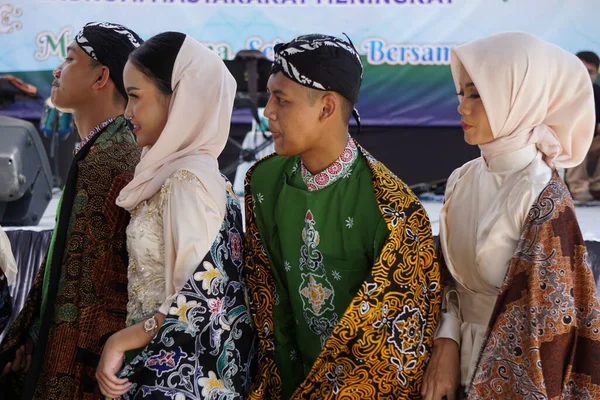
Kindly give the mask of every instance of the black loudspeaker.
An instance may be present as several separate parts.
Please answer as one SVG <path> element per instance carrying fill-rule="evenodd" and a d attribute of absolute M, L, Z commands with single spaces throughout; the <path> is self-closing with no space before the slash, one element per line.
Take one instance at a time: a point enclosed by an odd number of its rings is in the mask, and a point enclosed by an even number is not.
<path fill-rule="evenodd" d="M 237 53 L 234 60 L 228 60 L 224 61 L 227 68 L 236 80 L 237 88 L 234 104 L 234 109 L 250 109 L 251 114 L 255 121 L 258 128 L 263 134 L 265 140 L 258 146 L 254 148 L 244 148 L 242 144 L 229 136 L 228 141 L 240 150 L 240 155 L 236 161 L 221 169 L 222 174 L 229 176 L 236 171 L 241 162 L 252 162 L 258 159 L 257 154 L 270 145 L 273 141 L 272 137 L 265 135 L 262 122 L 258 112 L 258 107 L 266 107 L 270 97 L 267 91 L 267 85 L 270 75 L 273 62 L 267 59 L 263 53 L 257 50 L 243 50 Z"/>
<path fill-rule="evenodd" d="M 234 108 L 238 109 L 243 108 L 249 108 L 254 112 L 255 107 L 265 107 L 269 99 L 269 95 L 267 92 L 267 84 L 273 62 L 267 59 L 260 51 L 252 50 L 242 50 L 236 56 L 234 60 L 224 60 L 225 65 L 236 80 L 237 86 L 236 96 L 234 104 Z"/>
<path fill-rule="evenodd" d="M 29 122 L 9 117 L 0 116 L 0 225 L 7 226 L 37 226 L 52 197 L 52 175 L 47 155 L 39 135 L 34 126 Z"/>

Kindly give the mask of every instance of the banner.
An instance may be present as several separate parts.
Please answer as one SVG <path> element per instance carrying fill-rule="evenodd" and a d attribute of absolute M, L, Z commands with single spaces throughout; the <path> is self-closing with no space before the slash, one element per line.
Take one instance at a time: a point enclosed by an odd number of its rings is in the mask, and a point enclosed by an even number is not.
<path fill-rule="evenodd" d="M 600 1 L 594 0 L 173 0 L 0 0 L 0 73 L 12 73 L 39 87 L 41 94 L 49 94 L 52 77 L 50 73 L 65 57 L 68 44 L 83 25 L 90 21 L 108 21 L 124 24 L 146 39 L 163 31 L 179 31 L 190 35 L 209 46 L 224 59 L 232 59 L 241 49 L 258 49 L 271 58 L 275 44 L 305 33 L 323 33 L 342 37 L 345 32 L 361 53 L 365 69 L 358 108 L 365 125 L 458 126 L 457 101 L 449 67 L 451 49 L 456 45 L 499 32 L 513 30 L 527 31 L 573 52 L 588 50 L 600 53 Z"/>

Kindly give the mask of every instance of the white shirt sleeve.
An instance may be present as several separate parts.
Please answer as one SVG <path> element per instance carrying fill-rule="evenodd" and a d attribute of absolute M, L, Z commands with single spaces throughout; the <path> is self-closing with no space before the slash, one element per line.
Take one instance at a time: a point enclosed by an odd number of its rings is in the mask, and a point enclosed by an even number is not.
<path fill-rule="evenodd" d="M 225 212 L 226 193 L 209 194 L 196 176 L 187 171 L 177 171 L 164 186 L 167 191 L 163 214 L 165 238 L 165 281 L 167 298 L 158 310 L 163 314 L 167 315 L 173 301 L 190 278 L 209 251 L 219 232 L 224 218 Z M 218 198 L 223 199 L 218 203 Z"/>
<path fill-rule="evenodd" d="M 460 347 L 461 341 L 461 330 L 462 320 L 460 314 L 460 309 L 458 296 L 455 287 L 455 282 L 449 274 L 444 284 L 444 289 L 442 303 L 442 310 L 439 324 L 433 339 L 445 338 L 454 340 Z M 445 198 L 448 199 L 451 195 L 458 180 L 463 172 L 468 166 L 468 164 L 455 170 L 450 176 L 447 181 L 446 187 Z"/>
<path fill-rule="evenodd" d="M 434 340 L 441 338 L 453 339 L 460 347 L 461 341 L 461 328 L 462 322 L 460 314 L 459 300 L 456 292 L 452 284 L 448 282 L 445 286 L 442 304 L 442 311 L 440 321 L 436 332 L 434 336 Z"/>

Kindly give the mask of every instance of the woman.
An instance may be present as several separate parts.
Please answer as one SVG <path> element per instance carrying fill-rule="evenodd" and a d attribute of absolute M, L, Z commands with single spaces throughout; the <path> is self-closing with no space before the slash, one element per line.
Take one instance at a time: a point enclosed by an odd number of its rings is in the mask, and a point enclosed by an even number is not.
<path fill-rule="evenodd" d="M 594 122 L 592 89 L 585 68 L 574 55 L 526 33 L 510 32 L 495 35 L 456 47 L 452 53 L 451 67 L 460 102 L 459 108 L 466 142 L 480 147 L 482 156 L 455 170 L 447 182 L 446 199 L 440 217 L 440 244 L 449 280 L 445 288 L 445 307 L 437 333 L 431 360 L 425 375 L 422 393 L 426 400 L 455 399 L 459 383 L 463 386 L 458 397 L 519 399 L 572 398 L 596 398 L 600 393 L 600 368 L 595 364 L 600 354 L 600 309 L 583 239 L 578 226 L 569 192 L 554 169 L 578 165 L 583 160 L 592 138 Z"/>
<path fill-rule="evenodd" d="M 129 284 L 128 327 L 108 339 L 97 372 L 100 387 L 106 396 L 132 399 L 151 394 L 152 398 L 198 399 L 211 397 L 242 398 L 249 380 L 249 367 L 253 351 L 253 331 L 246 304 L 246 291 L 241 277 L 242 257 L 241 211 L 230 186 L 219 172 L 217 158 L 226 144 L 236 87 L 235 81 L 217 54 L 182 33 L 168 32 L 152 37 L 131 54 L 124 71 L 124 79 L 129 98 L 126 115 L 131 121 L 139 146 L 144 150 L 132 182 L 120 193 L 117 204 L 131 212 L 132 216 L 127 232 L 130 261 L 128 273 Z M 116 378 L 125 352 L 128 359 L 136 356 Z"/>
<path fill-rule="evenodd" d="M 10 295 L 9 288 L 15 281 L 17 273 L 17 268 L 15 259 L 13 255 L 10 242 L 2 227 L 0 225 L 0 334 L 2 333 L 8 324 L 12 313 L 12 305 Z"/>

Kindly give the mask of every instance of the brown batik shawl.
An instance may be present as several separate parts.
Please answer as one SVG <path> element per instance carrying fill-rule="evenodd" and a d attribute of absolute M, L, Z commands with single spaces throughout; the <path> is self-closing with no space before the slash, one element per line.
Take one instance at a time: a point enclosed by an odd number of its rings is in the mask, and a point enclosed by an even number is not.
<path fill-rule="evenodd" d="M 556 173 L 530 210 L 521 236 L 491 318 L 486 341 L 471 386 L 467 392 L 468 399 L 600 399 L 600 305 L 596 296 L 596 287 L 590 267 L 586 246 L 579 229 L 572 200 L 564 183 Z"/>
<path fill-rule="evenodd" d="M 136 165 L 140 158 L 140 151 L 123 117 L 119 117 L 86 145 L 76 154 L 65 187 L 53 240 L 47 257 L 52 261 L 42 266 L 22 312 L 11 327 L 1 349 L 0 367 L 13 359 L 15 350 L 30 337 L 37 339 L 28 376 L 10 376 L 0 383 L 8 398 L 40 399 L 99 399 L 101 395 L 95 377 L 95 372 L 105 341 L 115 332 L 125 327 L 127 296 L 127 272 L 126 229 L 130 215 L 115 204 L 119 191 L 131 180 Z M 40 320 L 44 275 L 49 266 L 50 271 L 46 275 L 48 280 L 47 309 Z"/>

